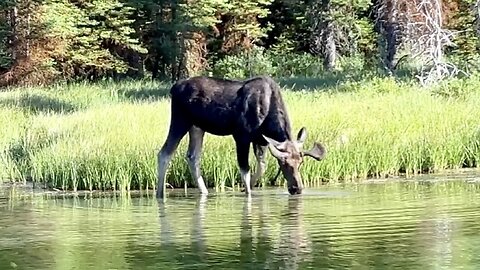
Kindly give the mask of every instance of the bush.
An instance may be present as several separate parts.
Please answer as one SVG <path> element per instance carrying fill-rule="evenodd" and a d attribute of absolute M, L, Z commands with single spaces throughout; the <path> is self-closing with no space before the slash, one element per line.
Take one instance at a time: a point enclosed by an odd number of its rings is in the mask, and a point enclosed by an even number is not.
<path fill-rule="evenodd" d="M 265 53 L 265 49 L 261 47 L 254 46 L 250 52 L 250 53 L 245 52 L 235 55 L 229 55 L 225 57 L 216 63 L 211 71 L 214 76 L 218 76 L 223 77 L 234 79 L 240 79 L 252 76 L 259 75 L 267 74 L 271 75 L 276 74 L 276 71 L 269 56 Z"/>
<path fill-rule="evenodd" d="M 234 79 L 241 79 L 258 75 L 268 75 L 279 78 L 298 77 L 309 77 L 307 78 L 318 77 L 328 72 L 323 69 L 323 61 L 321 57 L 313 55 L 309 53 L 297 53 L 290 49 L 288 44 L 283 46 L 281 43 L 266 51 L 263 47 L 254 46 L 250 53 L 243 52 L 235 55 L 228 55 L 214 63 L 212 69 L 207 72 L 215 76 L 224 77 Z M 359 56 L 353 57 L 344 57 L 338 58 L 336 72 L 343 72 L 348 76 L 354 76 L 360 73 L 365 74 L 364 68 L 366 64 L 365 60 Z"/>

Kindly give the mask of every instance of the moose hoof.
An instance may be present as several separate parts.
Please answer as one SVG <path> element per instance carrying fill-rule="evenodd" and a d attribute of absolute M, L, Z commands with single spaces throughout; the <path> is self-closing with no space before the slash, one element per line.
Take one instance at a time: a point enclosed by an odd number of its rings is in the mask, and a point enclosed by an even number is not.
<path fill-rule="evenodd" d="M 291 195 L 302 194 L 302 189 L 300 189 L 295 187 L 293 188 L 288 188 L 288 191 Z"/>

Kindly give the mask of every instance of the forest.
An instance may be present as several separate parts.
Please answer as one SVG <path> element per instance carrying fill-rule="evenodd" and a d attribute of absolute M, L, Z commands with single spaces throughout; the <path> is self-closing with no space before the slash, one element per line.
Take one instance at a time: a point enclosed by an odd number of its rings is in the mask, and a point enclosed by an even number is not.
<path fill-rule="evenodd" d="M 394 75 L 409 75 L 424 84 L 448 77 L 469 75 L 477 71 L 479 64 L 480 7 L 475 0 L 311 0 L 303 1 L 281 0 L 68 0 L 3 0 L 0 6 L 0 86 L 25 85 L 46 85 L 61 81 L 69 81 L 130 78 L 135 79 L 149 78 L 170 81 L 201 74 L 237 78 L 242 78 L 258 74 L 266 74 L 276 77 L 314 77 L 330 72 L 343 74 L 368 73 Z"/>

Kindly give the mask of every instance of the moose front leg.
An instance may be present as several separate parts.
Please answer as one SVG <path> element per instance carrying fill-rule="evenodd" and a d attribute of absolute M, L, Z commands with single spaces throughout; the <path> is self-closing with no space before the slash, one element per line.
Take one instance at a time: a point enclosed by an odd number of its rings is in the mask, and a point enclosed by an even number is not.
<path fill-rule="evenodd" d="M 267 147 L 259 144 L 253 144 L 254 152 L 257 162 L 256 171 L 252 179 L 251 183 L 251 187 L 255 187 L 258 182 L 263 175 L 266 169 L 265 156 L 266 151 Z"/>
<path fill-rule="evenodd" d="M 249 159 L 250 142 L 243 140 L 239 139 L 235 139 L 236 143 L 237 161 L 239 166 L 242 182 L 244 183 L 245 187 L 245 193 L 247 194 L 251 194 L 251 186 L 250 171 L 248 157 Z"/>

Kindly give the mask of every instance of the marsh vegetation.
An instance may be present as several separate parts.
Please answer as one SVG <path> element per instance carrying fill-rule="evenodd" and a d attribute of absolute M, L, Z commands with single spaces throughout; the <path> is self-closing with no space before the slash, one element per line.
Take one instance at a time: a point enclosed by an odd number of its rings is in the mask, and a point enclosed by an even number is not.
<path fill-rule="evenodd" d="M 343 82 L 327 87 L 322 80 L 291 79 L 283 82 L 283 93 L 295 130 L 305 125 L 310 135 L 306 142 L 323 141 L 328 149 L 328 157 L 321 162 L 306 160 L 300 169 L 307 187 L 325 182 L 353 181 L 375 177 L 387 177 L 479 166 L 480 151 L 480 80 L 476 78 L 451 80 L 429 88 L 419 88 L 416 84 L 387 77 Z M 31 179 L 57 189 L 116 190 L 145 189 L 155 187 L 156 154 L 167 133 L 169 114 L 168 84 L 148 81 L 125 82 L 81 83 L 48 87 L 16 88 L 0 94 L 0 112 L 1 179 L 19 181 Z M 240 187 L 233 139 L 206 135 L 202 164 L 207 187 L 221 190 Z M 172 162 L 167 178 L 168 184 L 175 187 L 193 186 L 185 156 L 187 140 L 183 140 Z M 261 185 L 267 185 L 279 167 L 268 153 L 266 173 Z M 255 167 L 253 157 L 251 166 Z"/>

